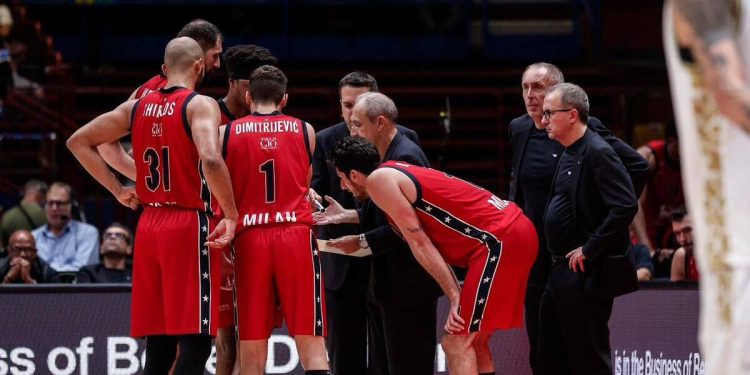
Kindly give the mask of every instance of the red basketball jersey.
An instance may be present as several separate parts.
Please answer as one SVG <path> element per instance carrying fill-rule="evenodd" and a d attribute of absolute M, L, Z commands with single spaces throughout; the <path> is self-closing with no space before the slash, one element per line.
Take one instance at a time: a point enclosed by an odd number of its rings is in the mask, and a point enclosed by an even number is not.
<path fill-rule="evenodd" d="M 136 190 L 142 204 L 158 207 L 165 206 L 210 211 L 211 194 L 203 176 L 199 155 L 193 142 L 189 125 L 187 121 L 187 104 L 197 93 L 192 90 L 180 87 L 173 87 L 148 94 L 137 102 L 133 109 L 131 121 L 133 150 L 137 173 Z"/>
<path fill-rule="evenodd" d="M 437 170 L 415 166 L 401 162 L 390 161 L 381 164 L 380 168 L 394 168 L 407 175 L 416 184 L 417 198 L 413 205 L 425 232 L 448 264 L 463 267 L 467 266 L 470 258 L 477 248 L 486 248 L 489 241 L 499 241 L 501 236 L 506 233 L 522 212 L 514 203 L 500 199 L 484 189 L 460 179 Z"/>
<path fill-rule="evenodd" d="M 233 121 L 227 126 L 223 143 L 223 152 L 230 174 L 239 214 L 238 232 L 253 227 L 286 223 L 297 223 L 312 225 L 311 207 L 305 197 L 309 189 L 308 176 L 311 164 L 311 155 L 305 122 L 277 112 L 267 115 L 252 114 Z"/>
<path fill-rule="evenodd" d="M 226 103 L 223 99 L 217 99 L 217 103 L 219 106 L 221 114 L 221 124 L 224 125 L 229 123 L 237 118 L 229 109 Z"/>
<path fill-rule="evenodd" d="M 162 74 L 158 74 L 150 79 L 140 86 L 138 88 L 135 95 L 135 99 L 141 99 L 146 95 L 150 93 L 158 90 L 166 86 L 167 81 L 167 77 Z"/>

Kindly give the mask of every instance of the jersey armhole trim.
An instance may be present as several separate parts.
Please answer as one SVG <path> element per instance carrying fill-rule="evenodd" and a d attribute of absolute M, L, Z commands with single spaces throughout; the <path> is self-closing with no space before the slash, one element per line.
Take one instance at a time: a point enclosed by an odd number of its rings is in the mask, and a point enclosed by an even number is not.
<path fill-rule="evenodd" d="M 415 200 L 411 205 L 415 208 L 422 199 L 422 189 L 420 184 L 416 177 L 404 169 L 402 168 L 391 165 L 386 166 L 381 167 L 383 168 L 390 168 L 401 172 L 411 179 L 415 186 L 416 191 L 416 195 Z"/>
<path fill-rule="evenodd" d="M 129 126 L 129 130 L 131 131 L 132 134 L 134 120 L 140 103 L 141 99 L 138 99 L 134 104 L 132 109 L 131 110 Z"/>
<path fill-rule="evenodd" d="M 192 142 L 192 132 L 187 113 L 187 108 L 190 102 L 194 97 L 198 95 L 198 92 L 193 92 L 188 95 L 185 101 L 182 108 L 182 115 L 183 125 L 187 135 Z"/>
<path fill-rule="evenodd" d="M 230 121 L 226 126 L 224 136 L 222 142 L 222 155 L 225 160 L 227 159 L 229 138 L 234 121 Z"/>
<path fill-rule="evenodd" d="M 298 120 L 302 123 L 301 124 L 303 132 L 304 141 L 306 148 L 306 152 L 308 156 L 308 165 L 312 165 L 313 158 L 311 153 L 310 144 L 307 127 L 308 123 L 302 120 Z"/>

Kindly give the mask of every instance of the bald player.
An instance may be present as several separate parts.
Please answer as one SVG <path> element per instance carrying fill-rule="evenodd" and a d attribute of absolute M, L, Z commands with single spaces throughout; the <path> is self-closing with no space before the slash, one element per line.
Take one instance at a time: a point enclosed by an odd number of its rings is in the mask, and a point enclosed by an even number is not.
<path fill-rule="evenodd" d="M 131 321 L 131 336 L 146 338 L 146 356 L 145 374 L 167 374 L 173 363 L 177 374 L 201 374 L 211 350 L 211 338 L 217 327 L 219 284 L 210 280 L 219 276 L 221 251 L 208 248 L 227 246 L 233 238 L 237 215 L 228 172 L 221 155 L 217 129 L 220 119 L 219 107 L 214 99 L 197 94 L 194 89 L 204 76 L 204 55 L 198 43 L 191 38 L 179 37 L 170 41 L 165 50 L 164 64 L 167 81 L 166 86 L 137 100 L 126 101 L 115 109 L 96 118 L 75 132 L 67 142 L 68 147 L 88 172 L 123 204 L 134 209 L 141 203 L 145 208 L 137 226 L 133 278 L 133 295 Z M 134 158 L 136 162 L 136 187 L 124 187 L 109 169 L 95 147 L 115 140 L 132 132 Z M 217 198 L 224 216 L 219 222 L 213 215 L 211 197 Z M 176 350 L 179 342 L 180 351 L 175 363 Z"/>
<path fill-rule="evenodd" d="M 216 25 L 206 20 L 198 18 L 189 22 L 179 31 L 176 37 L 189 37 L 198 42 L 204 54 L 203 64 L 205 69 L 203 74 L 208 74 L 220 68 L 221 64 L 221 56 L 223 49 L 223 35 Z M 117 142 L 112 142 L 98 147 L 100 153 L 108 164 L 131 180 L 135 178 L 136 171 L 133 159 L 129 157 L 126 150 Z M 154 76 L 133 91 L 128 100 L 139 99 L 149 93 L 165 87 L 167 81 L 164 64 L 160 73 Z"/>

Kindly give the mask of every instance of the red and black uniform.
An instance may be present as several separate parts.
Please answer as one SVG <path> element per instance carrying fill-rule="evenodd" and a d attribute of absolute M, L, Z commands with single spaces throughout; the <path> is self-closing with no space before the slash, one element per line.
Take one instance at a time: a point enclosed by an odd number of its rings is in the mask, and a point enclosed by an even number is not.
<path fill-rule="evenodd" d="M 671 217 L 661 212 L 670 212 L 674 209 L 684 205 L 684 199 L 680 166 L 678 161 L 670 159 L 666 151 L 666 142 L 662 140 L 650 141 L 647 145 L 652 151 L 655 159 L 655 166 L 649 176 L 648 189 L 643 207 L 646 223 L 646 227 L 650 241 L 655 248 L 662 248 L 670 246 L 669 240 L 672 235 L 671 222 Z"/>
<path fill-rule="evenodd" d="M 230 245 L 222 249 L 224 257 L 221 263 L 219 318 L 218 328 L 224 328 L 234 324 L 234 258 L 231 252 Z M 225 125 L 236 119 L 236 116 L 231 112 L 223 99 L 216 99 L 217 103 L 220 109 L 221 117 L 221 124 Z M 223 217 L 220 206 L 214 203 L 213 210 L 218 217 Z"/>
<path fill-rule="evenodd" d="M 154 335 L 215 334 L 217 323 L 215 315 L 218 310 L 218 282 L 210 282 L 219 275 L 221 254 L 204 246 L 207 236 L 217 224 L 211 209 L 211 194 L 203 176 L 199 154 L 193 142 L 187 116 L 187 105 L 198 93 L 182 87 L 172 87 L 147 94 L 134 105 L 131 117 L 133 152 L 137 170 L 136 191 L 145 209 L 139 220 L 135 240 L 136 255 L 134 259 L 132 317 L 131 334 L 136 337 Z"/>
<path fill-rule="evenodd" d="M 536 232 L 531 222 L 514 203 L 500 199 L 484 189 L 439 171 L 398 162 L 390 161 L 382 164 L 379 168 L 393 168 L 407 175 L 415 184 L 417 196 L 413 205 L 426 234 L 449 265 L 468 268 L 460 299 L 460 314 L 467 323 L 465 332 L 488 331 L 518 327 L 522 324 L 524 298 L 528 274 L 537 255 L 538 243 Z"/>
<path fill-rule="evenodd" d="M 226 129 L 223 144 L 223 150 L 232 181 L 239 217 L 234 245 L 237 294 L 237 311 L 239 335 L 242 340 L 268 339 L 274 326 L 274 313 L 278 301 L 281 305 L 290 335 L 325 335 L 325 307 L 322 278 L 316 240 L 312 232 L 312 211 L 306 197 L 309 187 L 308 178 L 311 166 L 311 155 L 306 123 L 298 119 L 275 112 L 267 115 L 253 114 L 231 122 Z"/>
<path fill-rule="evenodd" d="M 167 77 L 161 73 L 151 78 L 143 84 L 136 89 L 135 99 L 141 99 L 146 95 L 152 92 L 158 91 L 160 89 L 165 87 L 167 82 Z"/>

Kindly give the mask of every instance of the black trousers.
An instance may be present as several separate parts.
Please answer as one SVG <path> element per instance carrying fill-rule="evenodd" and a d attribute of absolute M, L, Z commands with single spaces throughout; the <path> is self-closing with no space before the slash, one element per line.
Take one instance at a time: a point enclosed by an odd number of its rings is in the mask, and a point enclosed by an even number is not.
<path fill-rule="evenodd" d="M 542 297 L 549 274 L 551 261 L 549 254 L 544 243 L 540 241 L 539 252 L 535 261 L 530 271 L 527 285 L 525 301 L 525 326 L 529 343 L 529 364 L 532 369 L 532 373 L 536 373 L 535 368 L 538 349 L 539 321 L 540 308 Z"/>
<path fill-rule="evenodd" d="M 552 264 L 550 276 L 545 288 L 540 308 L 540 323 L 539 348 L 535 370 L 537 374 L 555 374 L 588 375 L 611 374 L 611 352 L 608 322 L 612 312 L 613 300 L 595 300 L 587 297 L 583 292 L 585 277 L 582 273 L 576 273 L 569 269 L 567 262 Z"/>
<path fill-rule="evenodd" d="M 372 299 L 367 303 L 375 318 L 370 323 L 370 363 L 369 374 L 376 375 L 429 375 L 434 374 L 434 367 L 436 344 L 436 318 L 437 298 L 431 301 L 421 305 L 396 309 L 385 308 Z"/>
<path fill-rule="evenodd" d="M 326 289 L 326 304 L 328 328 L 326 342 L 332 374 L 345 374 L 362 375 L 367 374 L 367 363 L 368 309 L 366 303 L 366 295 L 364 290 L 359 293 L 346 290 L 332 291 Z"/>

